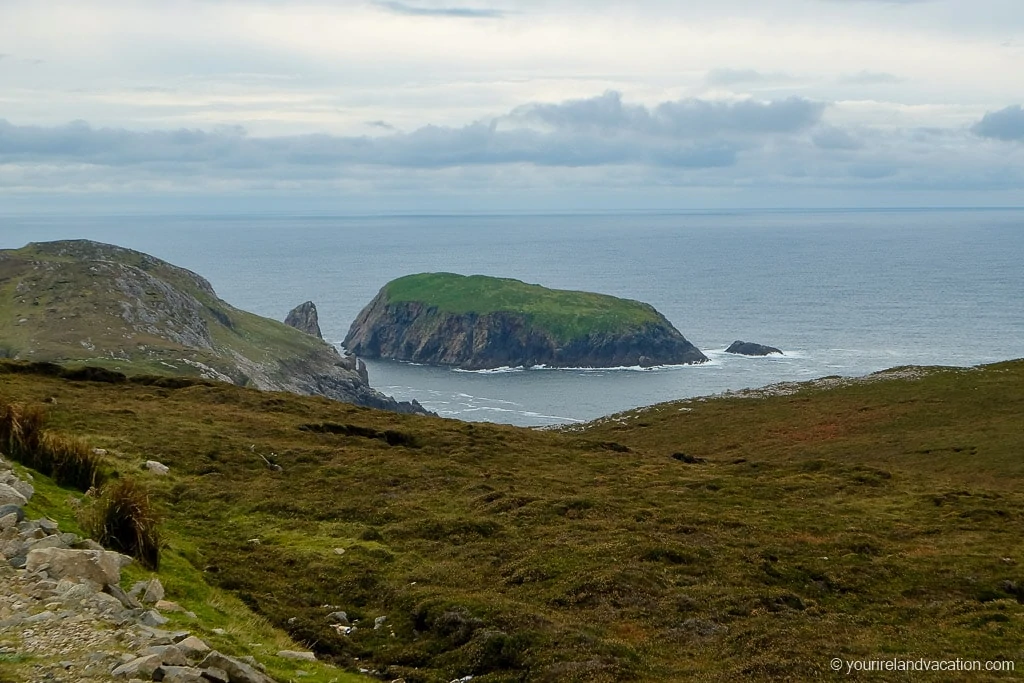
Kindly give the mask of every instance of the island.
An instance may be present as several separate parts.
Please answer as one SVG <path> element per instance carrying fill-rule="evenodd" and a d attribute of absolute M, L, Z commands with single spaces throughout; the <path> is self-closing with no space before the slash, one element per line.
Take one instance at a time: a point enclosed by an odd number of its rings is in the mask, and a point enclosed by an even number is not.
<path fill-rule="evenodd" d="M 591 292 L 558 290 L 507 278 L 449 273 L 421 273 L 398 278 L 385 285 L 354 321 L 343 343 L 348 352 L 366 358 L 395 360 L 473 370 L 507 367 L 600 368 L 693 364 L 707 362 L 706 356 L 685 338 L 662 314 L 646 303 Z"/>

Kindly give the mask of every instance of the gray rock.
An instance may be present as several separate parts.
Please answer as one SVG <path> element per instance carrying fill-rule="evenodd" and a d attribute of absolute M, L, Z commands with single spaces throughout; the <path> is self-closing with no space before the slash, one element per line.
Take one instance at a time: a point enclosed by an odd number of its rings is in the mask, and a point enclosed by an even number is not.
<path fill-rule="evenodd" d="M 189 659 L 197 659 L 205 655 L 210 651 L 210 647 L 202 640 L 194 636 L 190 635 L 176 644 L 177 648 Z"/>
<path fill-rule="evenodd" d="M 209 667 L 203 670 L 203 678 L 211 683 L 230 683 L 230 675 L 225 671 L 216 667 Z"/>
<path fill-rule="evenodd" d="M 168 623 L 168 619 L 164 617 L 154 610 L 148 610 L 141 615 L 139 619 L 140 623 L 152 627 L 158 627 Z"/>
<path fill-rule="evenodd" d="M 159 645 L 147 647 L 139 653 L 141 656 L 156 655 L 160 655 L 162 665 L 179 667 L 188 666 L 187 657 L 179 647 L 175 645 Z"/>
<path fill-rule="evenodd" d="M 88 582 L 100 588 L 106 585 L 118 585 L 120 580 L 120 570 L 133 560 L 129 557 L 109 551 L 78 550 L 58 548 L 45 548 L 28 551 L 26 569 L 31 573 L 44 570 L 52 579 L 65 579 L 78 583 Z"/>
<path fill-rule="evenodd" d="M 740 341 L 735 341 L 725 350 L 728 353 L 751 356 L 765 356 L 773 354 L 777 354 L 782 355 L 783 353 L 780 349 L 755 343 Z"/>
<path fill-rule="evenodd" d="M 148 582 L 140 600 L 145 604 L 154 604 L 164 599 L 165 591 L 159 579 L 153 578 Z"/>
<path fill-rule="evenodd" d="M 346 612 L 342 611 L 336 611 L 327 615 L 328 622 L 344 625 L 349 625 L 349 621 Z"/>
<path fill-rule="evenodd" d="M 12 488 L 23 496 L 27 502 L 31 500 L 34 494 L 34 488 L 31 484 L 16 478 L 8 484 Z"/>
<path fill-rule="evenodd" d="M 0 506 L 0 517 L 4 517 L 10 514 L 15 514 L 17 517 L 17 522 L 19 523 L 23 521 L 25 516 L 23 507 L 15 504 L 4 504 Z"/>
<path fill-rule="evenodd" d="M 169 474 L 169 467 L 157 461 L 149 460 L 144 463 L 143 468 L 154 474 L 162 476 Z"/>
<path fill-rule="evenodd" d="M 162 681 L 165 683 L 207 683 L 208 679 L 204 679 L 202 670 L 194 667 L 184 666 L 162 666 L 153 673 L 153 681 Z"/>
<path fill-rule="evenodd" d="M 58 523 L 49 519 L 43 518 L 36 521 L 41 529 L 45 532 L 49 534 L 53 534 L 57 532 L 59 528 Z"/>
<path fill-rule="evenodd" d="M 289 312 L 284 322 L 289 326 L 321 339 L 323 338 L 318 322 L 318 313 L 315 304 L 311 301 L 307 301 Z"/>
<path fill-rule="evenodd" d="M 17 514 L 12 512 L 4 516 L 0 517 L 0 531 L 16 527 L 19 521 Z"/>
<path fill-rule="evenodd" d="M 374 630 L 378 630 L 384 626 L 387 621 L 387 616 L 377 616 L 374 621 Z"/>
<path fill-rule="evenodd" d="M 103 589 L 108 593 L 117 599 L 125 608 L 132 609 L 140 609 L 142 606 L 140 602 L 126 593 L 118 585 L 108 585 Z"/>
<path fill-rule="evenodd" d="M 116 678 L 123 678 L 127 679 L 136 678 L 141 678 L 146 680 L 150 680 L 154 673 L 161 665 L 160 659 L 159 655 L 148 655 L 143 657 L 139 657 L 132 660 L 115 668 L 110 674 Z"/>
<path fill-rule="evenodd" d="M 204 669 L 215 668 L 220 669 L 227 673 L 231 683 L 275 683 L 272 679 L 249 664 L 222 654 L 217 651 L 211 651 L 203 660 L 199 667 Z"/>
<path fill-rule="evenodd" d="M 16 505 L 23 508 L 27 503 L 27 499 L 19 491 L 7 484 L 0 484 L 0 506 L 9 505 Z"/>

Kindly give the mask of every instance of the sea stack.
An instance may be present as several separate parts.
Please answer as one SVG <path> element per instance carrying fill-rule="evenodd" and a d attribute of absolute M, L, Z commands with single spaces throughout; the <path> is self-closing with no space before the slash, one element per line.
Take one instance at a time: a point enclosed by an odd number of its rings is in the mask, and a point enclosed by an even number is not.
<path fill-rule="evenodd" d="M 623 367 L 702 363 L 708 359 L 650 304 L 588 292 L 550 289 L 518 280 L 477 275 L 467 276 L 449 273 L 426 273 L 403 277 L 386 284 L 354 321 L 344 342 L 347 351 L 362 357 L 388 359 L 474 370 L 504 367 Z"/>
<path fill-rule="evenodd" d="M 311 301 L 307 301 L 293 309 L 289 312 L 285 320 L 285 324 L 318 338 L 323 339 L 322 333 L 318 321 L 318 313 L 315 304 Z"/>

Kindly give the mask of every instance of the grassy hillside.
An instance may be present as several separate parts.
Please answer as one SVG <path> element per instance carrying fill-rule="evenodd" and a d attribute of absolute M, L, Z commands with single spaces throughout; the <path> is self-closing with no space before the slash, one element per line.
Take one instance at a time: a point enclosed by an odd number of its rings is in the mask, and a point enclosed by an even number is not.
<path fill-rule="evenodd" d="M 0 374 L 0 394 L 9 400 L 52 401 L 51 422 L 60 430 L 85 436 L 127 469 L 150 457 L 171 465 L 171 476 L 152 479 L 174 547 L 196 572 L 266 616 L 275 625 L 346 666 L 371 668 L 408 681 L 445 681 L 472 674 L 475 681 L 882 680 L 878 674 L 833 674 L 831 658 L 1010 659 L 1024 667 L 1024 497 L 1020 418 L 1024 411 L 1024 360 L 972 370 L 933 369 L 831 388 L 808 386 L 785 396 L 691 400 L 615 416 L 580 430 L 558 433 L 385 413 L 324 400 L 207 384 L 178 388 L 74 381 L 28 374 Z M 344 609 L 357 628 L 346 636 L 328 626 L 327 613 Z M 885 680 L 950 680 L 949 674 L 886 674 Z M 1011 680 L 1012 674 L 971 674 L 970 680 Z M 267 469 L 260 455 L 280 465 L 280 472 Z"/>
<path fill-rule="evenodd" d="M 425 273 L 401 277 L 385 286 L 388 302 L 420 302 L 444 312 L 459 314 L 474 313 L 480 315 L 498 312 L 508 312 L 524 315 L 535 325 L 563 340 L 570 340 L 592 333 L 612 333 L 651 324 L 667 324 L 652 306 L 639 302 L 588 292 L 550 289 L 518 280 L 477 275 L 467 276 L 449 273 Z"/>
<path fill-rule="evenodd" d="M 298 361 L 320 356 L 329 350 L 323 342 L 279 322 L 238 310 L 218 298 L 206 279 L 140 252 L 83 240 L 31 244 L 21 249 L 0 251 L 0 356 L 38 360 L 79 361 L 125 372 L 193 376 L 212 376 L 214 370 L 244 384 L 251 373 L 275 375 L 279 359 Z"/>

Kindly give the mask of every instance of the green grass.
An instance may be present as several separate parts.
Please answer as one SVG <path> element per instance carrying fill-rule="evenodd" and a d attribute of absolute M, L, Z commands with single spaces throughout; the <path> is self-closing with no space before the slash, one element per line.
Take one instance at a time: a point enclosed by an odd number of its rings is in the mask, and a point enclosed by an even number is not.
<path fill-rule="evenodd" d="M 165 520 L 164 582 L 205 620 L 227 619 L 202 604 L 206 591 L 247 609 L 343 666 L 373 668 L 407 681 L 445 681 L 472 674 L 476 681 L 881 680 L 875 675 L 832 674 L 830 658 L 1012 659 L 1024 667 L 1024 463 L 1020 451 L 1020 415 L 1024 414 L 1024 360 L 972 370 L 932 369 L 916 380 L 898 378 L 760 399 L 734 397 L 663 404 L 562 433 L 390 414 L 328 401 L 205 383 L 176 389 L 127 383 L 112 385 L 22 374 L 2 376 L 4 397 L 24 402 L 55 398 L 51 419 L 56 428 L 107 449 L 126 472 L 151 457 L 172 467 L 168 477 L 145 476 Z M 360 628 L 345 637 L 327 627 L 326 613 L 344 609 Z M 941 675 L 917 673 L 885 680 L 949 680 Z M 284 471 L 267 470 L 259 456 L 272 457 Z M 971 680 L 1011 680 L 1010 675 L 982 674 Z M 245 635 L 224 643 L 245 653 Z M 377 616 L 389 617 L 384 629 L 371 628 Z M 692 464 L 672 458 L 675 452 L 694 456 Z M 389 431 L 408 438 L 376 438 Z M 309 429 L 327 423 L 344 429 Z"/>
<path fill-rule="evenodd" d="M 500 312 L 519 314 L 563 341 L 584 337 L 592 333 L 611 333 L 625 331 L 646 325 L 668 325 L 665 319 L 649 304 L 596 293 L 551 289 L 517 280 L 478 275 L 466 276 L 449 273 L 426 273 L 407 276 L 391 281 L 385 288 L 389 303 L 418 302 L 448 313 L 485 315 Z"/>

